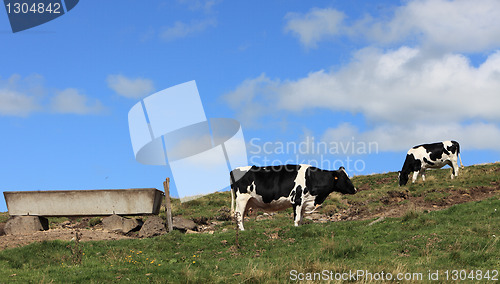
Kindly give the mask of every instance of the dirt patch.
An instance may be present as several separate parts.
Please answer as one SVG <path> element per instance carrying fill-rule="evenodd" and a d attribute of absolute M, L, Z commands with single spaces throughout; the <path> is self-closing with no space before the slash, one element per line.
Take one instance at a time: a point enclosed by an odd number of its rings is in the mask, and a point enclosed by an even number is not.
<path fill-rule="evenodd" d="M 32 234 L 14 235 L 6 235 L 0 236 L 0 250 L 11 248 L 20 247 L 34 242 L 38 242 L 54 240 L 59 240 L 70 241 L 75 239 L 75 234 L 77 229 L 71 229 L 67 228 L 63 229 L 57 228 L 59 229 L 52 229 L 45 231 L 36 232 Z M 107 240 L 130 239 L 131 237 L 118 234 L 102 230 L 82 229 L 78 229 L 81 234 L 81 241 L 92 241 Z"/>
<path fill-rule="evenodd" d="M 358 192 L 360 191 L 371 190 L 371 187 L 367 184 L 363 184 L 361 185 L 356 187 L 356 188 L 358 191 Z"/>
<path fill-rule="evenodd" d="M 380 179 L 376 181 L 376 184 L 387 184 L 392 183 L 398 178 L 396 177 L 388 176 L 390 177 L 385 177 Z"/>
<path fill-rule="evenodd" d="M 389 191 L 387 192 L 387 196 L 382 197 L 380 201 L 384 204 L 388 205 L 391 204 L 398 203 L 409 198 L 409 192 L 405 190 L 406 191 L 398 191 L 392 190 L 394 191 Z"/>
<path fill-rule="evenodd" d="M 483 200 L 494 196 L 500 194 L 500 186 L 496 183 L 495 186 L 480 186 L 465 190 L 455 190 L 451 189 L 431 191 L 424 196 L 412 197 L 411 192 L 389 191 L 387 195 L 379 199 L 385 206 L 379 208 L 374 212 L 370 212 L 366 207 L 362 208 L 357 204 L 352 204 L 346 211 L 340 219 L 343 220 L 364 220 L 379 217 L 401 217 L 405 215 L 410 208 L 421 210 L 432 211 L 445 209 L 454 205 L 467 202 Z"/>
<path fill-rule="evenodd" d="M 76 236 L 76 232 L 80 232 L 81 236 L 80 241 L 87 241 L 115 240 L 124 239 L 133 239 L 158 236 L 166 232 L 163 220 L 157 216 L 148 217 L 142 227 L 142 231 L 132 231 L 125 234 L 117 230 L 106 230 L 102 222 L 93 223 L 91 218 L 71 218 L 69 220 L 58 223 L 51 224 L 49 230 L 25 234 L 5 235 L 3 231 L 4 223 L 0 223 L 0 250 L 24 246 L 34 242 L 57 240 L 69 241 L 74 240 Z M 187 225 L 174 222 L 174 229 L 178 229 L 184 232 L 193 233 L 214 233 L 216 225 L 220 225 L 221 221 L 214 220 L 210 222 L 208 219 L 198 220 L 206 225 L 198 225 L 191 220 L 183 220 Z M 176 215 L 175 219 L 183 219 Z"/>
<path fill-rule="evenodd" d="M 455 190 L 452 188 L 436 190 L 428 192 L 424 196 L 412 197 L 412 192 L 405 190 L 392 190 L 378 200 L 374 200 L 361 202 L 357 201 L 347 201 L 348 208 L 334 214 L 316 214 L 305 218 L 314 222 L 323 223 L 325 219 L 332 221 L 364 220 L 383 217 L 402 217 L 410 210 L 433 211 L 445 209 L 454 205 L 467 202 L 483 200 L 494 196 L 500 194 L 500 182 L 492 182 L 492 186 L 480 186 L 465 190 Z M 368 203 L 379 201 L 384 205 L 371 210 L 368 207 Z"/>

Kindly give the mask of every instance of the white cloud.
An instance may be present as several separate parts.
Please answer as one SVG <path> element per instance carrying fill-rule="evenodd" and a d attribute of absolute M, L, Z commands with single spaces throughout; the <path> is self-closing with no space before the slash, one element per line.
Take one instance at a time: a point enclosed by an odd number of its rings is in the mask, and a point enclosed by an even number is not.
<path fill-rule="evenodd" d="M 476 52 L 498 47 L 500 43 L 500 7 L 500 2 L 496 0 L 483 0 L 479 1 L 457 0 L 453 1 L 445 0 L 417 0 L 407 2 L 407 5 L 397 8 L 393 18 L 386 22 L 376 19 L 372 21 L 365 21 L 364 29 L 363 35 L 382 42 L 393 42 L 400 43 L 404 40 L 417 37 L 424 45 L 442 48 L 448 51 L 463 52 Z"/>
<path fill-rule="evenodd" d="M 477 68 L 472 66 L 466 57 L 456 54 L 449 54 L 436 58 L 426 58 L 418 49 L 402 48 L 384 53 L 378 50 L 368 49 L 358 53 L 352 63 L 337 72 L 322 72 L 310 73 L 308 77 L 286 84 L 282 92 L 280 104 L 285 109 L 303 109 L 309 107 L 325 107 L 334 110 L 347 110 L 353 112 L 362 112 L 370 120 L 381 122 L 406 123 L 417 120 L 422 121 L 453 121 L 471 119 L 489 119 L 500 120 L 500 114 L 495 107 L 500 103 L 498 92 L 500 86 L 500 51 L 491 55 Z"/>
<path fill-rule="evenodd" d="M 213 7 L 221 1 L 217 0 L 178 0 L 179 3 L 187 5 L 190 10 L 196 11 L 201 10 L 206 13 L 208 13 L 212 12 Z"/>
<path fill-rule="evenodd" d="M 19 74 L 15 74 L 5 80 L 0 79 L 0 115 L 26 117 L 34 113 L 62 113 L 85 114 L 98 114 L 103 112 L 105 108 L 98 99 L 89 104 L 89 99 L 84 95 L 79 93 L 76 89 L 68 88 L 62 91 L 44 86 L 44 80 L 43 76 L 35 74 L 23 78 Z"/>
<path fill-rule="evenodd" d="M 480 52 L 497 48 L 500 44 L 500 1 L 492 0 L 471 1 L 467 0 L 414 0 L 394 9 L 394 14 L 388 19 L 382 17 L 378 18 L 372 15 L 367 15 L 359 19 L 349 26 L 343 21 L 346 17 L 343 12 L 330 8 L 313 8 L 306 14 L 288 13 L 285 18 L 287 20 L 284 31 L 291 32 L 298 37 L 301 43 L 308 47 L 315 47 L 319 41 L 341 35 L 345 35 L 355 38 L 361 38 L 380 44 L 400 44 L 410 41 L 419 46 L 439 50 L 443 52 Z"/>
<path fill-rule="evenodd" d="M 342 26 L 342 22 L 345 16 L 342 12 L 330 8 L 324 9 L 313 8 L 307 13 L 303 15 L 298 13 L 289 13 L 285 16 L 286 22 L 285 31 L 290 32 L 299 38 L 300 42 L 307 47 L 316 47 L 317 43 L 323 39 L 338 35 Z"/>
<path fill-rule="evenodd" d="M 206 133 L 201 129 L 197 129 L 201 133 L 188 132 L 190 133 L 184 133 L 176 134 L 178 133 L 169 134 L 165 136 L 165 141 L 167 154 L 170 161 L 173 161 L 189 157 L 208 150 L 212 148 L 212 142 L 211 138 L 210 133 Z"/>
<path fill-rule="evenodd" d="M 357 127 L 349 123 L 344 123 L 335 128 L 330 128 L 326 130 L 322 136 L 321 140 L 327 142 L 339 142 L 360 141 L 365 143 L 376 142 L 380 151 L 406 151 L 411 147 L 419 144 L 449 140 L 457 140 L 461 145 L 462 149 L 489 149 L 500 150 L 500 128 L 496 125 L 492 123 L 481 123 L 481 122 L 463 125 L 459 123 L 451 122 L 439 122 L 435 124 L 418 124 L 410 126 L 406 126 L 390 124 L 379 125 L 370 130 L 361 133 Z"/>
<path fill-rule="evenodd" d="M 412 145 L 411 141 L 454 139 L 458 136 L 470 142 L 475 148 L 494 147 L 484 139 L 490 133 L 494 136 L 499 132 L 496 124 L 500 122 L 500 113 L 498 109 L 500 102 L 500 51 L 492 54 L 478 67 L 473 67 L 465 56 L 457 54 L 448 54 L 438 57 L 429 57 L 416 48 L 402 47 L 386 52 L 371 48 L 364 49 L 356 53 L 351 63 L 338 70 L 312 72 L 305 77 L 295 80 L 272 80 L 264 75 L 246 81 L 225 97 L 228 102 L 235 101 L 230 106 L 245 114 L 239 118 L 245 123 L 274 112 L 298 112 L 318 108 L 355 113 L 362 113 L 369 123 L 377 126 L 366 133 L 353 133 L 358 136 L 373 137 L 387 147 L 382 150 L 399 149 L 403 146 Z M 459 125 L 471 121 L 485 121 L 489 124 L 472 124 L 465 126 Z M 353 130 L 340 128 L 335 131 L 351 131 Z M 474 129 L 479 129 L 490 132 L 474 132 Z"/>
<path fill-rule="evenodd" d="M 26 95 L 18 92 L 7 89 L 0 89 L 0 115 L 17 116 L 27 116 L 31 113 L 40 109 L 40 107 L 35 97 Z"/>
<path fill-rule="evenodd" d="M 185 23 L 180 21 L 175 22 L 173 26 L 165 27 L 160 33 L 160 38 L 166 41 L 172 41 L 177 39 L 186 37 L 190 35 L 200 33 L 207 29 L 211 27 L 215 27 L 217 25 L 217 21 L 213 18 L 209 18 L 201 21 L 193 21 L 189 23 Z"/>
<path fill-rule="evenodd" d="M 134 79 L 126 77 L 122 75 L 108 75 L 107 79 L 108 87 L 114 90 L 118 94 L 128 98 L 141 98 L 152 93 L 154 90 L 154 88 L 152 80 L 143 78 L 136 78 Z"/>
<path fill-rule="evenodd" d="M 43 77 L 39 75 L 33 75 L 23 78 L 19 74 L 15 74 L 4 80 L 0 79 L 0 115 L 26 117 L 32 113 L 42 109 L 41 100 L 45 92 L 43 85 Z"/>
<path fill-rule="evenodd" d="M 234 91 L 226 96 L 228 102 L 238 101 L 245 106 L 240 109 L 250 114 L 260 114 L 256 110 L 272 103 L 258 103 L 259 100 L 273 101 L 273 108 L 291 111 L 299 111 L 315 108 L 324 108 L 336 111 L 346 111 L 364 114 L 368 120 L 375 122 L 408 123 L 415 121 L 459 121 L 471 119 L 492 119 L 500 122 L 500 113 L 497 107 L 500 103 L 498 92 L 500 88 L 500 51 L 491 55 L 478 67 L 473 67 L 465 56 L 454 54 L 450 54 L 437 58 L 425 58 L 418 49 L 403 47 L 385 53 L 376 49 L 366 49 L 358 52 L 351 63 L 337 71 L 320 70 L 298 80 L 274 81 L 262 75 L 255 79 L 247 80 Z M 239 108 L 234 102 L 229 104 L 234 108 Z"/>
<path fill-rule="evenodd" d="M 228 104 L 231 107 L 238 110 L 237 115 L 238 119 L 244 122 L 246 126 L 256 126 L 259 124 L 257 120 L 261 115 L 269 114 L 268 109 L 270 105 L 268 104 L 272 99 L 276 91 L 274 88 L 278 86 L 278 83 L 266 77 L 266 74 L 261 74 L 259 77 L 245 80 L 233 91 L 224 95 L 223 98 Z"/>
<path fill-rule="evenodd" d="M 406 150 L 413 145 L 428 142 L 455 139 L 467 148 L 500 150 L 500 113 L 498 109 L 500 102 L 500 23 L 500 2 L 492 0 L 476 1 L 414 0 L 394 9 L 394 14 L 389 18 L 375 18 L 370 15 L 356 21 L 349 27 L 343 20 L 346 16 L 341 12 L 331 9 L 312 9 L 306 14 L 287 14 L 285 30 L 296 35 L 304 46 L 313 47 L 322 40 L 338 36 L 362 37 L 377 45 L 396 46 L 390 50 L 368 46 L 353 53 L 350 62 L 339 68 L 313 71 L 302 78 L 291 80 L 273 79 L 263 75 L 245 81 L 225 97 L 230 106 L 243 114 L 238 118 L 245 124 L 265 115 L 294 113 L 322 109 L 360 114 L 366 119 L 368 129 L 361 131 L 351 124 L 342 124 L 335 128 L 326 130 L 322 139 L 336 141 L 354 138 L 368 142 L 373 141 L 379 143 L 381 151 Z M 464 52 L 479 52 L 489 54 L 482 64 L 472 64 Z"/>
<path fill-rule="evenodd" d="M 51 98 L 51 107 L 53 111 L 58 113 L 85 114 L 95 114 L 102 113 L 105 109 L 99 100 L 94 100 L 94 103 L 89 103 L 89 99 L 84 95 L 79 93 L 76 89 L 69 88 L 62 91 L 57 92 L 55 96 Z"/>

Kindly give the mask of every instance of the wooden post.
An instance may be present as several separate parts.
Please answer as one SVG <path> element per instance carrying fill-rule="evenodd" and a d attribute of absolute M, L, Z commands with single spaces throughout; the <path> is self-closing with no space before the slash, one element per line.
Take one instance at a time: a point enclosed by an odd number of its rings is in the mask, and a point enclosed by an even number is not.
<path fill-rule="evenodd" d="M 167 232 L 171 232 L 173 230 L 172 217 L 171 204 L 169 191 L 169 187 L 170 177 L 169 179 L 167 176 L 166 181 L 163 182 L 165 194 L 165 205 L 166 209 L 165 210 L 166 214 L 166 218 Z"/>

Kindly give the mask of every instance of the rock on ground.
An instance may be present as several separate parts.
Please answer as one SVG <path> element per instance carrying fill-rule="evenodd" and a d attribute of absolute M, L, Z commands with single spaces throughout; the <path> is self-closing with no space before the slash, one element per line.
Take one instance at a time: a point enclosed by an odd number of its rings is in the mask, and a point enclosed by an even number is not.
<path fill-rule="evenodd" d="M 143 238 L 147 238 L 165 234 L 167 231 L 164 222 L 162 218 L 158 216 L 150 216 L 144 223 L 142 227 L 138 234 L 138 237 Z"/>
<path fill-rule="evenodd" d="M 48 230 L 49 226 L 48 225 L 48 221 L 46 218 L 39 216 L 17 216 L 10 218 L 7 222 L 4 227 L 4 231 L 6 235 L 13 235 L 28 234 L 33 233 L 39 231 Z"/>
<path fill-rule="evenodd" d="M 104 230 L 112 231 L 117 233 L 126 234 L 132 231 L 139 229 L 142 225 L 142 221 L 138 219 L 132 219 L 126 218 L 116 215 L 111 215 L 111 216 L 103 218 L 102 222 Z"/>
<path fill-rule="evenodd" d="M 185 219 L 179 216 L 175 216 L 174 218 L 173 216 L 173 223 L 172 221 L 173 227 L 173 228 L 178 230 L 185 231 L 190 230 L 195 231 L 197 230 L 197 226 L 195 222 L 191 220 Z"/>

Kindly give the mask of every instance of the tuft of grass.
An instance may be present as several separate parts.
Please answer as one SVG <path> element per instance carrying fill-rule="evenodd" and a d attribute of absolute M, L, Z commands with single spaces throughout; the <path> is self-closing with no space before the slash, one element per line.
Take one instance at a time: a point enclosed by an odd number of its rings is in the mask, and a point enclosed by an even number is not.
<path fill-rule="evenodd" d="M 0 223 L 4 223 L 7 222 L 10 217 L 11 216 L 7 213 L 9 212 L 0 212 Z"/>
<path fill-rule="evenodd" d="M 424 200 L 430 202 L 434 203 L 439 204 L 443 203 L 445 199 L 449 196 L 450 196 L 450 193 L 446 192 L 438 191 L 431 191 L 433 192 L 429 192 L 425 195 Z"/>
<path fill-rule="evenodd" d="M 405 213 L 402 218 L 402 222 L 406 222 L 419 218 L 423 214 L 423 210 L 417 208 L 414 204 L 410 204 L 407 209 Z"/>
<path fill-rule="evenodd" d="M 335 258 L 343 259 L 348 258 L 355 258 L 364 253 L 364 247 L 361 243 L 357 242 L 351 243 L 353 242 L 348 241 L 340 244 L 338 248 L 334 251 L 334 254 L 333 254 Z"/>
<path fill-rule="evenodd" d="M 49 228 L 52 229 L 57 226 L 57 224 L 64 222 L 69 220 L 69 218 L 65 217 L 49 217 L 47 218 L 49 223 Z"/>
<path fill-rule="evenodd" d="M 97 225 L 102 223 L 102 218 L 100 217 L 94 217 L 89 220 L 88 225 L 91 227 L 93 227 Z"/>
<path fill-rule="evenodd" d="M 324 253 L 329 254 L 337 253 L 336 252 L 336 242 L 334 238 L 334 233 L 332 233 L 331 236 L 323 236 L 320 240 L 321 245 L 322 243 L 322 247 L 321 249 Z"/>

